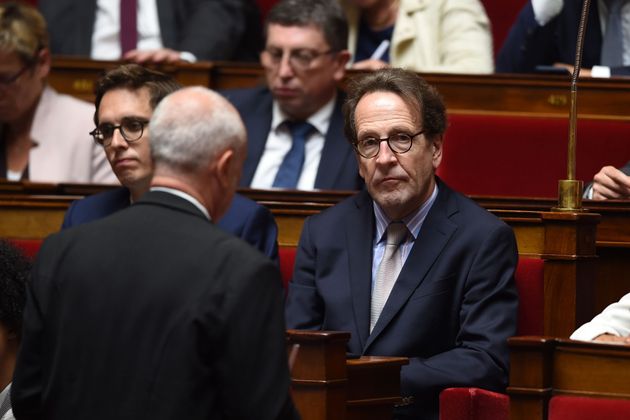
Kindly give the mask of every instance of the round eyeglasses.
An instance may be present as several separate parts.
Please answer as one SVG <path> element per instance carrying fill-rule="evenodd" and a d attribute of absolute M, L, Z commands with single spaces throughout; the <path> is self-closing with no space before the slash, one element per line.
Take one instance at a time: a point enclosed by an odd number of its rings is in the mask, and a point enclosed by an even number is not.
<path fill-rule="evenodd" d="M 109 146 L 112 142 L 114 131 L 118 129 L 122 137 L 128 144 L 137 141 L 142 137 L 144 128 L 148 123 L 150 121 L 143 119 L 126 117 L 122 119 L 120 125 L 115 125 L 108 123 L 101 124 L 89 133 L 94 139 L 95 142 L 104 147 Z"/>
<path fill-rule="evenodd" d="M 330 49 L 326 51 L 318 51 L 310 49 L 297 49 L 287 51 L 288 55 L 288 61 L 290 65 L 294 70 L 303 71 L 308 70 L 316 59 L 321 56 L 336 53 L 337 51 Z M 264 67 L 273 68 L 279 66 L 285 53 L 282 49 L 278 48 L 269 47 L 261 52 L 262 63 Z"/>
<path fill-rule="evenodd" d="M 424 129 L 417 133 L 413 134 L 403 133 L 396 133 L 386 138 L 370 137 L 366 137 L 356 142 L 354 146 L 357 152 L 363 157 L 369 159 L 376 157 L 380 151 L 380 143 L 386 141 L 391 151 L 396 154 L 402 154 L 408 152 L 412 146 L 412 139 L 424 133 Z"/>

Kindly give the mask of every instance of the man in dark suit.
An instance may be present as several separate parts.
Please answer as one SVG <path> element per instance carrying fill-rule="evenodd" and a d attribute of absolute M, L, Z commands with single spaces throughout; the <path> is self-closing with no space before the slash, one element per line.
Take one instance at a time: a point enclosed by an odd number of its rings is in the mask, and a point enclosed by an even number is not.
<path fill-rule="evenodd" d="M 509 33 L 497 57 L 496 72 L 526 73 L 535 71 L 537 66 L 554 66 L 572 71 L 575 60 L 577 36 L 583 1 L 575 0 L 538 0 L 535 5 L 530 0 L 526 3 Z M 630 75 L 630 63 L 619 57 L 620 63 L 612 66 L 602 62 L 602 56 L 604 35 L 601 23 L 607 21 L 608 14 L 606 9 L 601 9 L 602 2 L 593 1 L 590 6 L 585 36 L 582 63 L 583 68 L 580 76 L 606 77 L 612 75 Z M 625 6 L 620 10 L 626 18 L 630 17 L 630 9 Z M 626 40 L 630 34 L 624 34 Z M 600 20 L 602 14 L 606 19 Z"/>
<path fill-rule="evenodd" d="M 213 418 L 272 419 L 297 418 L 289 394 L 289 379 L 279 272 L 273 263 L 240 240 L 212 225 L 226 212 L 237 185 L 246 151 L 246 132 L 236 110 L 221 96 L 202 87 L 186 88 L 169 95 L 158 105 L 150 121 L 151 151 L 156 167 L 150 190 L 134 205 L 104 219 L 52 235 L 44 241 L 33 269 L 24 316 L 24 331 L 12 388 L 12 404 L 17 419 L 206 419 Z"/>
<path fill-rule="evenodd" d="M 256 61 L 261 46 L 260 16 L 255 0 L 157 0 L 153 2 L 144 2 L 137 17 L 138 27 L 138 49 L 125 54 L 124 58 L 140 62 L 149 61 L 177 61 L 181 58 L 187 60 L 239 60 Z M 51 50 L 53 54 L 89 56 L 96 59 L 120 59 L 123 55 L 117 38 L 120 31 L 119 0 L 101 3 L 96 0 L 38 0 L 37 4 L 48 23 Z"/>
<path fill-rule="evenodd" d="M 240 185 L 258 188 L 332 189 L 353 190 L 362 188 L 362 182 L 357 173 L 356 161 L 351 146 L 344 140 L 341 107 L 344 97 L 337 85 L 344 77 L 349 55 L 347 48 L 347 22 L 337 0 L 316 0 L 307 2 L 299 0 L 282 0 L 270 10 L 265 24 L 266 46 L 261 55 L 261 62 L 265 69 L 267 86 L 224 92 L 225 96 L 237 107 L 248 130 L 249 148 Z M 293 158 L 298 159 L 291 171 L 291 181 L 281 180 L 280 175 L 290 166 Z M 292 126 L 306 125 L 306 135 L 296 139 Z"/>
<path fill-rule="evenodd" d="M 506 339 L 516 332 L 517 296 L 513 277 L 517 261 L 515 237 L 509 227 L 469 199 L 451 189 L 434 175 L 441 160 L 446 118 L 444 105 L 437 92 L 416 74 L 399 69 L 386 69 L 364 76 L 349 87 L 349 96 L 344 108 L 346 137 L 352 141 L 358 156 L 360 173 L 368 189 L 305 221 L 296 257 L 293 279 L 289 284 L 286 310 L 287 328 L 350 331 L 348 351 L 359 355 L 406 356 L 411 360 L 401 371 L 401 389 L 407 405 L 396 409 L 396 418 L 438 419 L 438 393 L 444 388 L 454 386 L 475 386 L 497 391 L 504 390 L 508 377 L 508 351 Z"/>
<path fill-rule="evenodd" d="M 152 174 L 152 161 L 149 151 L 149 135 L 145 122 L 149 120 L 155 107 L 165 96 L 179 88 L 177 82 L 169 76 L 137 65 L 125 65 L 110 71 L 96 82 L 96 103 L 95 122 L 100 131 L 108 131 L 106 142 L 100 142 L 116 175 L 124 187 L 90 196 L 72 203 L 65 216 L 62 229 L 99 219 L 127 207 L 133 202 L 137 201 L 148 189 Z M 236 194 L 226 214 L 217 224 L 221 228 L 240 237 L 276 261 L 278 257 L 277 236 L 277 226 L 273 217 L 267 209 L 251 200 Z M 124 138 L 126 132 L 133 130 L 133 126 L 139 122 L 138 138 Z M 122 124 L 122 131 L 113 129 L 117 124 Z M 94 140 L 99 141 L 100 137 L 96 136 Z M 99 130 L 93 132 L 98 135 Z"/>

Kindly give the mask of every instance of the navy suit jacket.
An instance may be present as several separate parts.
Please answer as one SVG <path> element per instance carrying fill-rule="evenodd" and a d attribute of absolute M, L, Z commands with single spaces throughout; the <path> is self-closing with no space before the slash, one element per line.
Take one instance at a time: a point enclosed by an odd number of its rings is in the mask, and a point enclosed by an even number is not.
<path fill-rule="evenodd" d="M 162 42 L 165 47 L 181 51 L 192 52 L 199 60 L 240 60 L 257 61 L 259 52 L 262 48 L 261 40 L 260 13 L 254 0 L 156 0 Z M 50 48 L 53 54 L 76 55 L 90 56 L 91 40 L 94 27 L 97 0 L 38 0 L 38 7 L 48 23 L 48 29 L 50 36 Z"/>
<path fill-rule="evenodd" d="M 264 207 L 249 199 L 235 193 L 232 203 L 223 217 L 216 224 L 224 231 L 231 233 L 249 243 L 274 261 L 278 262 L 278 249 L 277 240 L 278 230 L 275 220 L 270 212 Z M 103 218 L 130 206 L 130 194 L 128 188 L 122 187 L 85 197 L 71 204 L 65 215 L 62 227 L 64 229 L 86 223 Z"/>
<path fill-rule="evenodd" d="M 575 63 L 575 57 L 578 27 L 582 8 L 582 0 L 565 0 L 563 8 L 559 15 L 553 19 L 544 26 L 540 26 L 535 20 L 531 1 L 528 1 L 520 13 L 497 57 L 496 72 L 526 73 L 535 71 L 536 65 L 551 65 L 556 62 L 571 64 Z M 602 35 L 597 2 L 593 1 L 589 10 L 588 22 L 585 36 L 582 63 L 584 68 L 590 68 L 600 64 L 600 58 L 602 39 Z M 617 75 L 630 74 L 630 67 L 611 68 L 611 73 Z"/>
<path fill-rule="evenodd" d="M 289 284 L 285 315 L 288 328 L 303 329 L 349 331 L 351 335 L 347 350 L 354 354 L 410 357 L 410 364 L 402 367 L 401 378 L 402 396 L 414 396 L 415 403 L 397 409 L 397 418 L 438 419 L 438 394 L 442 389 L 452 386 L 475 386 L 497 391 L 504 390 L 508 379 L 508 355 L 507 338 L 516 333 L 518 299 L 513 277 L 517 262 L 516 244 L 512 229 L 463 195 L 455 192 L 438 180 L 439 193 L 423 224 L 416 240 L 373 331 L 369 334 L 373 243 L 375 228 L 373 202 L 368 193 L 364 191 L 315 216 L 308 218 L 304 225 L 296 257 L 293 279 Z"/>
<path fill-rule="evenodd" d="M 341 107 L 345 98 L 342 92 L 338 92 L 337 99 L 330 122 L 315 181 L 314 189 L 358 190 L 363 187 L 363 182 L 358 173 L 358 167 L 353 147 L 345 138 L 343 131 L 343 116 L 341 112 Z M 241 186 L 248 187 L 250 185 L 263 152 L 271 126 L 273 97 L 269 89 L 263 86 L 254 88 L 233 90 L 221 92 L 229 99 L 239 112 L 245 124 L 248 134 L 248 155 L 244 165 L 241 180 Z"/>

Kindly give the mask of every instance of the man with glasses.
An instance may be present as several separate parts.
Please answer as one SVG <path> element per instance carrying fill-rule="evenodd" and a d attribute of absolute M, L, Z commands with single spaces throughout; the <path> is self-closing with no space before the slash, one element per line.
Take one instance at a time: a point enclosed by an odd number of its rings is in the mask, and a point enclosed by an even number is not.
<path fill-rule="evenodd" d="M 267 86 L 226 92 L 226 96 L 238 109 L 248 129 L 249 141 L 248 156 L 244 166 L 241 185 L 255 188 L 326 189 L 361 189 L 362 183 L 356 172 L 356 163 L 352 149 L 343 137 L 341 107 L 343 95 L 337 86 L 344 76 L 349 56 L 347 49 L 347 23 L 337 0 L 282 0 L 270 10 L 265 23 L 266 44 L 261 56 L 261 62 L 265 70 Z"/>
<path fill-rule="evenodd" d="M 113 170 L 123 187 L 91 196 L 74 202 L 66 213 L 62 227 L 66 228 L 102 218 L 127 207 L 148 191 L 153 173 L 153 163 L 150 153 L 149 134 L 147 125 L 157 104 L 167 95 L 180 88 L 179 84 L 170 76 L 133 64 L 122 66 L 109 72 L 96 82 L 95 95 L 96 111 L 94 115 L 95 128 L 90 134 L 94 137 L 94 141 L 102 147 Z M 275 261 L 278 257 L 277 238 L 277 227 L 272 215 L 267 209 L 251 200 L 236 194 L 226 214 L 217 223 L 223 229 L 240 237 Z M 178 151 L 173 149 L 172 153 L 176 155 Z"/>
<path fill-rule="evenodd" d="M 503 391 L 508 381 L 508 357 L 507 338 L 516 333 L 518 300 L 513 277 L 517 262 L 515 237 L 508 226 L 464 196 L 452 190 L 434 174 L 442 159 L 446 122 L 445 107 L 438 93 L 415 73 L 399 69 L 385 69 L 362 77 L 350 85 L 344 111 L 346 135 L 356 150 L 360 173 L 368 189 L 305 221 L 296 257 L 294 274 L 288 290 L 286 316 L 288 328 L 350 331 L 348 351 L 359 355 L 404 356 L 410 360 L 401 373 L 401 389 L 405 404 L 396 409 L 396 419 L 438 419 L 438 393 L 446 387 L 469 386 Z"/>
<path fill-rule="evenodd" d="M 35 8 L 24 4 L 9 2 L 0 4 L 0 178 L 14 181 L 27 180 L 39 182 L 106 183 L 115 183 L 116 179 L 99 147 L 91 141 L 87 133 L 91 126 L 92 106 L 86 102 L 58 93 L 46 83 L 51 64 L 47 30 L 44 19 Z"/>

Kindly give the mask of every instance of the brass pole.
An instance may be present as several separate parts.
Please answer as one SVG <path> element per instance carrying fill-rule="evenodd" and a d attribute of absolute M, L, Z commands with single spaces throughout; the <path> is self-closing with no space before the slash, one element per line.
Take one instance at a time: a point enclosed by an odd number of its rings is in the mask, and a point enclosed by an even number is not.
<path fill-rule="evenodd" d="M 584 0 L 578 31 L 576 50 L 575 63 L 571 79 L 570 94 L 569 137 L 567 163 L 567 179 L 559 181 L 558 192 L 558 207 L 553 210 L 566 211 L 578 211 L 582 210 L 582 193 L 583 185 L 582 181 L 576 180 L 576 149 L 577 141 L 576 137 L 577 127 L 577 82 L 581 67 L 583 46 L 588 17 L 588 13 L 590 6 L 590 0 Z"/>

